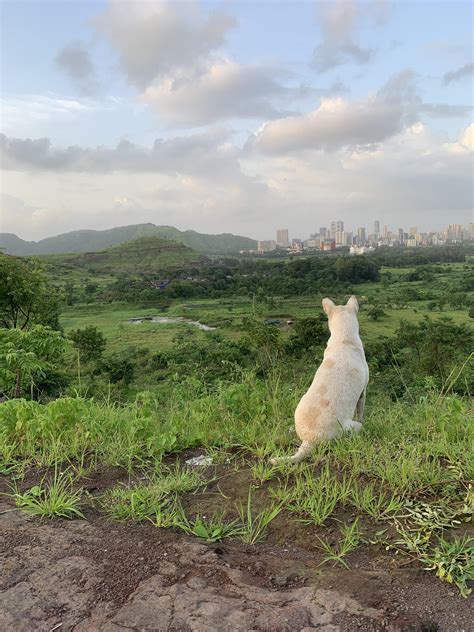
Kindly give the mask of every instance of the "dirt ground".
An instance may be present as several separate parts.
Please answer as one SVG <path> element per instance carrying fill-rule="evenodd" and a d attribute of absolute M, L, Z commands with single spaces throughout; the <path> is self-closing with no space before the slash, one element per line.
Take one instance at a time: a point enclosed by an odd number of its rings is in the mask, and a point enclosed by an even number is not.
<path fill-rule="evenodd" d="M 4 496 L 0 504 L 0 630 L 20 632 L 38 631 L 117 632 L 126 629 L 136 631 L 210 632 L 265 631 L 269 632 L 322 630 L 326 632 L 369 631 L 467 632 L 473 630 L 472 600 L 462 598 L 456 590 L 405 558 L 396 558 L 381 547 L 362 546 L 347 557 L 350 568 L 321 566 L 321 553 L 310 541 L 311 533 L 302 531 L 296 539 L 294 525 L 281 515 L 272 525 L 266 542 L 252 546 L 231 542 L 208 544 L 174 531 L 158 529 L 151 523 L 123 524 L 112 522 L 91 506 L 86 512 L 86 520 L 40 520 L 14 509 L 10 499 Z M 109 471 L 88 479 L 88 492 L 99 493 L 122 477 L 124 473 Z M 0 489 L 7 490 L 7 479 L 2 477 Z"/>

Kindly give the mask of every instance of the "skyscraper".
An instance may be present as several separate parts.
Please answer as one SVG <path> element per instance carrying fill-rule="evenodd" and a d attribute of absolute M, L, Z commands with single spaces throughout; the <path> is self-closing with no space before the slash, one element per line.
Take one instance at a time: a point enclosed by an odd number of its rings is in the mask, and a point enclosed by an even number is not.
<path fill-rule="evenodd" d="M 377 238 L 380 234 L 380 222 L 379 220 L 375 220 L 374 223 L 374 233 Z"/>
<path fill-rule="evenodd" d="M 343 232 L 344 230 L 344 222 L 340 220 L 336 221 L 332 221 L 330 227 L 330 231 L 331 237 L 335 238 L 337 232 Z"/>
<path fill-rule="evenodd" d="M 289 233 L 288 229 L 278 229 L 277 232 L 277 245 L 283 247 L 287 247 L 290 245 L 289 240 Z"/>
<path fill-rule="evenodd" d="M 359 226 L 357 236 L 358 234 L 358 240 L 359 244 L 365 244 L 366 240 L 366 231 L 365 227 L 360 227 Z"/>
<path fill-rule="evenodd" d="M 321 238 L 323 238 L 327 237 L 328 233 L 328 231 L 327 227 L 320 227 L 319 230 L 319 234 Z"/>

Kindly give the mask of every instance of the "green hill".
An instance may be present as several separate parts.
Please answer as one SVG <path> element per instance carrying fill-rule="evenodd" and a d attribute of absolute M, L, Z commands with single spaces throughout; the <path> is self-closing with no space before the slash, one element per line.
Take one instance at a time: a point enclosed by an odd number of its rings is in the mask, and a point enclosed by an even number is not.
<path fill-rule="evenodd" d="M 23 256 L 62 253 L 81 253 L 94 252 L 108 248 L 112 246 L 146 236 L 154 236 L 175 240 L 201 254 L 216 255 L 234 254 L 243 249 L 256 247 L 256 241 L 249 238 L 226 233 L 215 235 L 203 234 L 192 230 L 182 231 L 170 226 L 157 226 L 151 223 L 147 223 L 114 228 L 100 231 L 96 230 L 78 230 L 43 239 L 37 242 L 31 241 L 26 241 L 11 233 L 0 233 L 0 249 L 7 254 Z"/>
<path fill-rule="evenodd" d="M 149 272 L 154 273 L 158 271 L 188 264 L 194 264 L 198 265 L 204 261 L 203 257 L 180 243 L 159 237 L 142 237 L 131 241 L 122 243 L 101 251 L 77 254 L 45 255 L 40 257 L 44 262 L 55 267 L 59 266 L 63 268 L 83 269 L 98 275 L 121 272 L 132 273 L 144 273 Z"/>

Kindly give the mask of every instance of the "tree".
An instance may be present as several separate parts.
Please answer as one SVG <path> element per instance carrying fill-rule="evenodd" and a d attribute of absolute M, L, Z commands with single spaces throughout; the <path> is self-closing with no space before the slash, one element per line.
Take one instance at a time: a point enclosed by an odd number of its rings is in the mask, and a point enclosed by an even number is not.
<path fill-rule="evenodd" d="M 56 329 L 60 329 L 59 322 L 59 304 L 57 293 L 49 286 L 44 272 L 37 262 L 6 255 L 0 253 L 0 326 L 9 329 L 19 329 L 24 330 L 32 327 L 38 323 Z"/>
<path fill-rule="evenodd" d="M 73 342 L 74 346 L 79 352 L 84 361 L 91 361 L 100 359 L 106 347 L 106 340 L 103 334 L 94 326 L 91 325 L 81 329 L 74 330 L 69 333 L 69 337 Z"/>
<path fill-rule="evenodd" d="M 7 395 L 17 398 L 21 396 L 24 384 L 28 383 L 31 397 L 33 397 L 33 389 L 35 385 L 35 380 L 46 376 L 47 370 L 54 370 L 57 362 L 64 353 L 67 343 L 61 333 L 43 325 L 37 325 L 27 332 L 19 329 L 0 329 L 0 390 Z"/>
<path fill-rule="evenodd" d="M 367 315 L 368 319 L 372 320 L 373 321 L 377 321 L 381 318 L 382 318 L 386 316 L 386 312 L 378 305 L 374 305 L 368 309 Z"/>
<path fill-rule="evenodd" d="M 325 319 L 309 317 L 296 320 L 294 327 L 294 331 L 288 343 L 288 351 L 291 353 L 301 353 L 318 346 L 324 345 L 328 338 L 329 334 L 327 325 Z"/>

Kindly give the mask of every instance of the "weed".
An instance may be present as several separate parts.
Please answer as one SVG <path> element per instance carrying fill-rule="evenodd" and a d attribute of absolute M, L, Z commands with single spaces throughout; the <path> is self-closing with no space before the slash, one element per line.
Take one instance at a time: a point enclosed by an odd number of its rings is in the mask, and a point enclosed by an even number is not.
<path fill-rule="evenodd" d="M 474 580 L 474 538 L 465 536 L 459 538 L 455 538 L 450 542 L 441 537 L 438 540 L 437 545 L 433 551 L 425 554 L 421 557 L 421 561 L 426 565 L 426 570 L 435 570 L 438 577 L 442 580 L 457 586 L 462 596 L 466 597 L 473 591 L 466 582 Z"/>
<path fill-rule="evenodd" d="M 209 542 L 214 542 L 221 541 L 225 538 L 230 538 L 238 536 L 242 533 L 242 528 L 238 525 L 237 521 L 225 522 L 223 514 L 213 515 L 208 520 L 205 516 L 197 515 L 194 519 L 190 520 L 184 516 L 176 526 L 189 534 L 205 540 Z"/>
<path fill-rule="evenodd" d="M 265 537 L 268 525 L 277 517 L 283 508 L 282 504 L 278 504 L 271 507 L 263 509 L 253 516 L 252 507 L 252 495 L 251 488 L 249 488 L 248 497 L 246 507 L 241 502 L 237 506 L 239 517 L 242 524 L 240 537 L 245 544 L 254 544 L 263 540 Z"/>
<path fill-rule="evenodd" d="M 273 478 L 282 468 L 278 465 L 271 465 L 268 461 L 264 460 L 259 460 L 252 464 L 250 468 L 253 480 L 260 485 L 269 480 Z"/>
<path fill-rule="evenodd" d="M 375 483 L 371 483 L 363 486 L 354 481 L 350 494 L 350 502 L 358 509 L 366 513 L 376 520 L 381 520 L 388 517 L 395 512 L 399 511 L 402 507 L 403 500 L 394 493 L 390 494 L 386 494 L 380 484 L 377 488 Z"/>
<path fill-rule="evenodd" d="M 349 568 L 347 564 L 343 558 L 358 546 L 361 541 L 361 534 L 358 522 L 358 518 L 351 524 L 343 525 L 340 530 L 341 538 L 335 546 L 330 545 L 328 542 L 318 537 L 319 545 L 320 547 L 326 554 L 322 564 L 332 561 L 343 565 L 344 567 Z"/>
<path fill-rule="evenodd" d="M 44 477 L 39 485 L 34 486 L 24 493 L 20 493 L 17 489 L 13 495 L 16 506 L 34 515 L 49 518 L 57 518 L 55 517 L 68 518 L 85 518 L 80 509 L 82 490 L 73 490 L 73 479 L 71 475 L 66 473 L 60 472 L 56 469 L 52 481 L 46 482 Z"/>
<path fill-rule="evenodd" d="M 319 526 L 323 525 L 332 514 L 338 503 L 344 504 L 349 495 L 351 487 L 351 479 L 344 475 L 341 481 L 332 474 L 328 464 L 325 465 L 319 473 L 315 473 L 309 466 L 305 466 L 301 471 L 297 472 L 291 487 L 287 484 L 283 490 L 276 492 L 286 504 L 286 508 L 290 511 L 304 516 L 303 520 L 308 523 L 313 523 Z"/>

